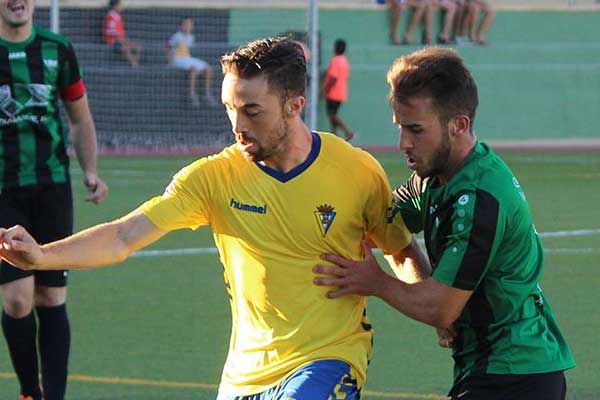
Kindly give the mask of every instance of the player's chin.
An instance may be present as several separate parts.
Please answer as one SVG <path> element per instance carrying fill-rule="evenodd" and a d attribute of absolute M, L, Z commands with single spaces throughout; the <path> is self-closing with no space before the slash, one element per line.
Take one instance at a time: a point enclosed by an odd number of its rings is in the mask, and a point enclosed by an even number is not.
<path fill-rule="evenodd" d="M 247 150 L 242 150 L 242 155 L 248 160 L 254 162 L 259 162 L 264 161 L 265 158 L 262 152 L 258 151 L 252 151 L 249 149 L 245 149 Z"/>
<path fill-rule="evenodd" d="M 257 162 L 255 161 L 260 161 L 256 159 L 256 155 L 253 153 L 246 151 L 242 150 L 241 152 L 244 158 L 250 161 Z"/>

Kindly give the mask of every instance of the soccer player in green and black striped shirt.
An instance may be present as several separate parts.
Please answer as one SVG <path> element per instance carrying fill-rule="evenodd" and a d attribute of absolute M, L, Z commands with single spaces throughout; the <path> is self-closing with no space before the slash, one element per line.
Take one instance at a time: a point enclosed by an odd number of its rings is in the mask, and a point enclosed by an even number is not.
<path fill-rule="evenodd" d="M 27 227 L 38 242 L 49 242 L 72 234 L 72 204 L 68 157 L 65 144 L 67 133 L 60 121 L 58 99 L 62 99 L 67 112 L 73 142 L 84 176 L 84 181 L 89 193 L 88 200 L 97 204 L 107 196 L 107 187 L 97 174 L 96 153 L 96 135 L 76 57 L 71 45 L 67 39 L 32 25 L 35 0 L 0 0 L 0 226 L 12 226 L 17 224 Z M 3 299 L 2 326 L 14 368 L 21 385 L 21 400 L 40 400 L 43 388 L 45 400 L 62 400 L 65 394 L 70 337 L 69 324 L 65 307 L 67 271 L 48 272 L 19 270 L 2 261 L 0 265 L 0 287 Z M 42 389 L 38 377 L 38 343 L 42 380 Z"/>
<path fill-rule="evenodd" d="M 438 328 L 440 344 L 453 348 L 454 367 L 454 384 L 449 394 L 453 399 L 468 400 L 563 400 L 566 393 L 564 370 L 575 367 L 573 356 L 558 326 L 551 308 L 539 284 L 543 269 L 543 247 L 533 224 L 531 213 L 520 184 L 506 164 L 484 143 L 478 141 L 473 131 L 473 123 L 478 102 L 477 88 L 471 75 L 459 57 L 451 50 L 429 48 L 398 58 L 387 74 L 391 88 L 390 97 L 395 122 L 401 128 L 400 147 L 407 157 L 408 166 L 415 171 L 407 184 L 395 190 L 396 204 L 389 214 L 390 219 L 402 217 L 411 232 L 424 232 L 425 243 L 432 270 L 431 276 L 415 284 L 408 284 L 384 273 L 365 244 L 365 261 L 354 262 L 330 255 L 326 258 L 339 266 L 316 266 L 315 272 L 333 276 L 316 278 L 316 284 L 338 286 L 328 296 L 333 297 L 353 293 L 378 296 L 408 316 Z"/>

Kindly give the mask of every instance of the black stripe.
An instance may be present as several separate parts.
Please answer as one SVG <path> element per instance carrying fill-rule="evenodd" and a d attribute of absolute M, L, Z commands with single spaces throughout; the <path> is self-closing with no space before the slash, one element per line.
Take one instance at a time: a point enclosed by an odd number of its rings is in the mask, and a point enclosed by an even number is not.
<path fill-rule="evenodd" d="M 53 118 L 58 121 L 57 128 L 59 137 L 61 138 L 62 144 L 55 147 L 55 151 L 54 152 L 55 156 L 59 161 L 62 166 L 64 166 L 65 179 L 66 183 L 70 181 L 70 170 L 69 166 L 70 160 L 67 153 L 67 147 L 66 145 L 67 139 L 65 134 L 64 125 L 62 122 L 60 112 L 60 108 L 57 107 L 54 114 Z"/>
<path fill-rule="evenodd" d="M 59 89 L 59 95 L 62 88 L 60 87 L 65 71 L 65 63 L 69 62 L 69 70 L 72 77 L 73 75 L 73 65 L 75 66 L 76 76 L 75 82 L 77 82 L 80 78 L 78 66 L 72 47 L 68 47 L 62 43 L 57 41 L 53 41 L 57 44 L 57 54 L 59 69 L 59 75 L 57 85 Z M 66 145 L 57 146 L 55 150 L 55 156 L 65 168 L 66 179 L 69 180 L 69 166 L 70 160 L 66 151 Z M 60 116 L 60 111 L 57 107 L 55 117 L 58 122 L 58 133 L 62 139 L 63 143 L 66 143 L 67 141 L 64 125 Z"/>
<path fill-rule="evenodd" d="M 465 364 L 464 357 L 458 354 L 462 354 L 464 347 L 464 334 L 463 336 L 464 327 L 459 323 L 455 323 L 454 327 L 456 335 L 455 337 L 452 358 L 454 359 L 455 367 L 460 370 L 464 370 Z"/>
<path fill-rule="evenodd" d="M 27 61 L 30 78 L 30 82 L 33 83 L 44 84 L 43 56 L 42 55 L 42 42 L 40 37 L 37 35 L 33 42 L 27 46 L 25 50 L 27 57 Z"/>
<path fill-rule="evenodd" d="M 66 46 L 62 44 L 58 44 L 58 59 L 60 67 L 61 75 L 59 78 L 59 86 L 63 82 L 65 78 L 62 74 L 63 74 L 68 70 L 69 76 L 66 77 L 67 81 L 66 86 L 69 86 L 79 81 L 81 78 L 78 61 L 74 50 L 72 45 Z"/>
<path fill-rule="evenodd" d="M 36 179 L 38 183 L 47 182 L 50 180 L 51 172 L 47 162 L 51 155 L 51 136 L 46 125 L 42 122 L 41 118 L 47 115 L 47 108 L 43 107 L 35 107 L 31 112 L 38 117 L 38 123 L 31 123 L 35 134 L 35 167 Z M 45 84 L 44 77 L 44 66 L 42 50 L 42 38 L 37 35 L 35 39 L 25 50 L 27 57 L 27 63 L 30 76 L 30 83 L 35 84 Z"/>
<path fill-rule="evenodd" d="M 474 331 L 477 341 L 476 354 L 478 354 L 478 358 L 475 362 L 472 373 L 486 373 L 488 365 L 489 357 L 492 351 L 492 346 L 488 339 L 489 327 L 494 321 L 494 317 L 491 305 L 487 299 L 485 285 L 480 285 L 473 293 L 466 306 L 469 311 L 471 318 L 470 324 Z"/>
<path fill-rule="evenodd" d="M 2 179 L 2 186 L 9 184 L 18 185 L 19 157 L 19 150 L 18 131 L 13 123 L 5 126 L 0 126 L 2 140 L 1 141 L 3 152 L 3 161 L 4 169 Z M 10 65 L 8 48 L 0 45 L 0 86 L 7 86 L 10 91 L 3 100 L 2 108 L 10 108 L 12 101 L 12 94 L 14 91 L 12 84 L 12 73 Z M 1 117 L 7 119 L 11 117 L 5 114 L 3 110 L 0 109 Z"/>
<path fill-rule="evenodd" d="M 462 262 L 455 279 L 454 287 L 466 290 L 473 290 L 483 273 L 488 261 L 494 242 L 499 211 L 499 202 L 490 194 L 482 190 L 478 189 L 476 195 L 472 229 L 467 249 L 464 254 Z"/>
<path fill-rule="evenodd" d="M 370 331 L 373 329 L 371 324 L 363 321 L 361 321 L 361 325 L 364 330 L 366 331 Z M 367 319 L 367 315 L 366 306 L 363 310 L 363 314 L 362 314 L 364 319 Z"/>

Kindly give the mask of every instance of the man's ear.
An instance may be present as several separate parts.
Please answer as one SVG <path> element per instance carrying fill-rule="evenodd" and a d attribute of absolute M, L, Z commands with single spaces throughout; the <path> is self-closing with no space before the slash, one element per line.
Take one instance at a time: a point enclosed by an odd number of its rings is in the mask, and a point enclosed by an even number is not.
<path fill-rule="evenodd" d="M 470 118 L 466 115 L 458 115 L 451 118 L 449 122 L 449 133 L 453 136 L 461 136 L 470 135 L 471 129 L 471 122 Z"/>
<path fill-rule="evenodd" d="M 284 109 L 286 116 L 292 118 L 300 115 L 305 105 L 306 100 L 305 100 L 304 96 L 292 96 L 285 102 Z"/>

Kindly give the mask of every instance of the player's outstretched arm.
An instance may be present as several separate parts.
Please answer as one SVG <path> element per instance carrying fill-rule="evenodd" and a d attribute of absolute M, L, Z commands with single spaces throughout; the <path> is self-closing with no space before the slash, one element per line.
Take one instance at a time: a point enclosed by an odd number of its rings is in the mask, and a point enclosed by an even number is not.
<path fill-rule="evenodd" d="M 365 258 L 359 261 L 349 260 L 334 254 L 326 254 L 321 257 L 332 264 L 315 266 L 313 270 L 318 276 L 313 280 L 316 285 L 333 287 L 326 295 L 331 299 L 346 295 L 377 296 L 407 316 L 414 319 L 436 327 L 448 329 L 459 316 L 473 291 L 457 289 L 442 284 L 429 277 L 412 285 L 387 274 L 379 265 L 368 244 L 363 241 L 363 247 Z"/>
<path fill-rule="evenodd" d="M 98 225 L 85 230 L 64 239 L 40 246 L 22 226 L 16 226 L 8 229 L 0 228 L 0 256 L 11 264 L 23 269 L 49 270 L 78 269 L 92 268 L 117 263 L 125 260 L 131 253 L 152 243 L 163 236 L 168 232 L 158 228 L 143 214 L 135 212 L 114 221 Z"/>

